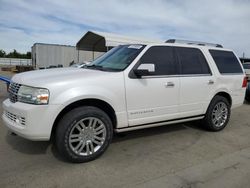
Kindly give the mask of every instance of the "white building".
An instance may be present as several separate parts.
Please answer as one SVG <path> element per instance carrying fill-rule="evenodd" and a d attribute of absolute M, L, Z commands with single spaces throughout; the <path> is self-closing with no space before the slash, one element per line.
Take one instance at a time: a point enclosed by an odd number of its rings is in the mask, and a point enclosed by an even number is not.
<path fill-rule="evenodd" d="M 32 47 L 32 65 L 37 68 L 45 68 L 50 66 L 54 66 L 63 65 L 63 67 L 69 66 L 72 61 L 76 62 L 92 61 L 110 49 L 116 46 L 124 44 L 146 44 L 158 42 L 162 42 L 162 41 L 142 39 L 114 34 L 109 33 L 88 31 L 77 43 L 76 46 L 61 45 L 53 44 L 35 43 Z"/>

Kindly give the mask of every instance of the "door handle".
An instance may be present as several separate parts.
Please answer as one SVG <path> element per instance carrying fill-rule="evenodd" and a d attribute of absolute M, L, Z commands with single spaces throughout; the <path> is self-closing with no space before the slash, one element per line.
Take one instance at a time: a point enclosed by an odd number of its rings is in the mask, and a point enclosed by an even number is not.
<path fill-rule="evenodd" d="M 172 82 L 167 82 L 165 85 L 165 87 L 174 87 L 176 85 Z"/>
<path fill-rule="evenodd" d="M 208 83 L 209 85 L 213 85 L 214 83 L 214 81 L 213 80 L 209 80 Z"/>

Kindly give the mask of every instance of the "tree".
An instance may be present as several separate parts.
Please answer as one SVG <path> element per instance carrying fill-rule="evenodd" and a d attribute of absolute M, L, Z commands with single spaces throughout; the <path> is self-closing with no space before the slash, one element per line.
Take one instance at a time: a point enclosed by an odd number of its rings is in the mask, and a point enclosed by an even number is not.
<path fill-rule="evenodd" d="M 16 52 L 18 51 L 14 49 L 12 52 L 10 52 L 7 54 L 4 50 L 0 49 L 0 57 L 13 58 L 18 58 L 31 59 L 31 52 L 22 53 Z"/>
<path fill-rule="evenodd" d="M 31 59 L 31 52 L 27 52 L 26 54 L 26 58 Z"/>
<path fill-rule="evenodd" d="M 21 54 L 19 53 L 14 49 L 12 53 L 11 51 L 7 56 L 7 57 L 12 58 L 20 58 Z"/>
<path fill-rule="evenodd" d="M 6 56 L 6 52 L 4 50 L 0 49 L 0 57 L 5 57 Z"/>

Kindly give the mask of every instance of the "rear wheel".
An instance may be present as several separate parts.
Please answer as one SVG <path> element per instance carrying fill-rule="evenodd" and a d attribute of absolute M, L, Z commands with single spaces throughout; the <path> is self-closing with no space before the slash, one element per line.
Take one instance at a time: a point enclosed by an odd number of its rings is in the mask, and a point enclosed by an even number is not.
<path fill-rule="evenodd" d="M 230 118 L 231 112 L 231 107 L 228 101 L 225 97 L 219 96 L 215 96 L 211 102 L 209 106 L 204 119 L 203 120 L 203 124 L 208 130 L 215 131 L 219 131 L 225 128 Z"/>
<path fill-rule="evenodd" d="M 57 128 L 56 133 L 56 145 L 59 153 L 72 162 L 85 162 L 96 159 L 98 157 L 106 150 L 110 143 L 112 139 L 113 132 L 112 125 L 111 121 L 107 114 L 98 108 L 94 107 L 87 106 L 85 107 L 81 107 L 74 109 L 66 114 L 60 121 Z"/>

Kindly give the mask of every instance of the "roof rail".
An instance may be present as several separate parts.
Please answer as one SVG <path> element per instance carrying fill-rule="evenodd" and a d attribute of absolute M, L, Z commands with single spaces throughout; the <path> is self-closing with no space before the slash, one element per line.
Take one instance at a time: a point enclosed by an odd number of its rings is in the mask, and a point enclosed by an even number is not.
<path fill-rule="evenodd" d="M 166 43 L 175 43 L 186 44 L 195 45 L 206 46 L 210 46 L 215 47 L 222 48 L 224 47 L 220 44 L 209 43 L 205 42 L 194 41 L 184 40 L 174 39 L 170 39 L 165 42 Z"/>

